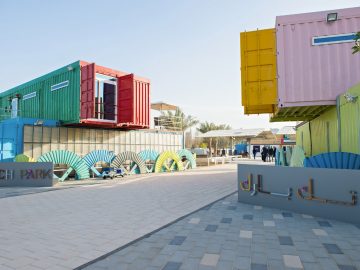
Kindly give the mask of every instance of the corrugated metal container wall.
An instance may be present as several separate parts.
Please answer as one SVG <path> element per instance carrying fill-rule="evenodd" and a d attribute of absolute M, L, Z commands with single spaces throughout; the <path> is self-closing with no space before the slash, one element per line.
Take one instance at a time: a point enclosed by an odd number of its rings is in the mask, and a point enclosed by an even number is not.
<path fill-rule="evenodd" d="M 349 89 L 346 93 L 347 96 L 351 96 L 358 97 L 353 101 L 348 101 L 346 97 L 343 95 L 340 96 L 340 115 L 341 137 L 341 150 L 344 152 L 348 152 L 360 154 L 360 96 L 360 84 L 359 84 Z"/>
<path fill-rule="evenodd" d="M 327 111 L 317 118 L 309 122 L 297 129 L 296 144 L 299 146 L 303 147 L 306 156 L 316 155 L 327 152 L 338 152 L 338 133 L 337 114 L 336 107 L 335 107 Z"/>
<path fill-rule="evenodd" d="M 326 152 L 334 152 L 338 151 L 338 134 L 337 115 L 336 108 L 334 108 L 324 113 L 319 117 L 315 119 L 310 122 L 311 127 L 312 145 L 312 154 L 314 155 Z"/>
<path fill-rule="evenodd" d="M 12 162 L 14 158 L 17 154 L 20 154 L 24 152 L 23 145 L 23 129 L 24 125 L 34 125 L 38 119 L 21 118 L 17 117 L 17 118 L 8 119 L 0 122 L 0 162 Z M 51 120 L 44 120 L 42 128 L 47 128 L 44 126 L 55 126 L 58 124 L 57 121 Z M 35 138 L 38 140 L 43 138 L 39 136 Z"/>
<path fill-rule="evenodd" d="M 241 77 L 242 99 L 242 104 L 245 110 L 245 114 L 273 113 L 277 99 L 276 64 L 276 54 L 275 33 L 275 29 L 266 29 L 264 30 L 260 30 L 240 33 L 241 66 Z"/>
<path fill-rule="evenodd" d="M 148 80 L 130 74 L 118 78 L 118 127 L 139 128 L 149 128 L 150 124 L 150 84 Z"/>
<path fill-rule="evenodd" d="M 354 32 L 360 31 L 360 7 L 353 8 L 336 10 L 284 16 L 280 16 L 276 18 L 276 28 L 277 32 L 276 36 L 278 56 L 277 58 L 278 74 L 278 89 L 279 107 L 323 105 L 335 105 L 337 96 L 353 85 L 360 81 L 360 54 L 352 55 L 351 47 L 354 43 L 351 38 Z M 338 17 L 337 21 L 327 23 L 327 15 L 329 12 L 336 12 Z"/>
<path fill-rule="evenodd" d="M 340 95 L 339 97 L 340 111 L 340 133 L 339 133 L 338 114 L 336 107 L 329 110 L 317 118 L 298 128 L 297 133 L 296 144 L 304 148 L 304 150 L 307 156 L 320 154 L 326 152 L 335 152 L 339 151 L 360 154 L 360 101 L 358 97 L 360 96 L 360 83 L 347 91 L 345 95 Z M 341 145 L 339 145 L 339 135 L 341 139 Z M 353 99 L 350 97 L 356 97 Z"/>
<path fill-rule="evenodd" d="M 309 122 L 308 122 L 297 128 L 296 133 L 296 145 L 302 147 L 304 151 L 306 156 L 311 156 L 311 146 L 310 135 Z"/>
<path fill-rule="evenodd" d="M 59 69 L 0 94 L 1 100 L 1 108 L 10 108 L 11 103 L 11 99 L 15 98 L 17 93 L 19 96 L 17 116 L 31 118 L 54 119 L 62 121 L 64 123 L 79 123 L 80 91 L 80 69 L 79 62 L 76 62 Z M 11 117 L 11 110 L 7 109 L 6 112 L 1 114 L 1 119 L 6 119 Z"/>
<path fill-rule="evenodd" d="M 90 152 L 94 150 L 107 150 L 112 151 L 116 154 L 126 151 L 133 151 L 138 153 L 143 150 L 154 150 L 160 153 L 165 150 L 176 151 L 182 149 L 182 134 L 178 132 L 163 132 L 156 130 L 134 130 L 128 131 L 104 129 L 93 129 L 81 127 L 77 128 L 71 127 L 46 127 L 30 125 L 25 125 L 23 129 L 24 134 L 23 139 L 19 144 L 23 149 L 23 153 L 36 159 L 46 152 L 59 149 L 72 151 L 82 157 Z M 146 141 L 145 137 L 152 137 L 156 140 Z M 1 124 L 0 131 L 1 133 Z"/>

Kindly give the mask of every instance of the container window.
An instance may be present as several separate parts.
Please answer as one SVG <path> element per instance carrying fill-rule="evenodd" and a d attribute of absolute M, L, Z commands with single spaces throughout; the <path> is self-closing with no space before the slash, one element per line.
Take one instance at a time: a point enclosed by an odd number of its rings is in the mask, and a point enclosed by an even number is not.
<path fill-rule="evenodd" d="M 68 80 L 63 82 L 62 82 L 51 86 L 51 91 L 53 91 L 61 89 L 68 86 L 69 85 L 69 81 Z"/>
<path fill-rule="evenodd" d="M 11 118 L 16 118 L 18 115 L 18 98 L 13 98 L 11 101 Z"/>
<path fill-rule="evenodd" d="M 323 36 L 313 37 L 312 40 L 312 45 L 319 45 L 334 44 L 341 43 L 354 42 L 354 41 L 356 37 L 355 33 L 349 33 L 347 34 L 333 35 Z"/>
<path fill-rule="evenodd" d="M 24 101 L 28 99 L 30 99 L 36 97 L 36 92 L 32 92 L 32 93 L 27 94 L 23 96 L 22 100 Z"/>

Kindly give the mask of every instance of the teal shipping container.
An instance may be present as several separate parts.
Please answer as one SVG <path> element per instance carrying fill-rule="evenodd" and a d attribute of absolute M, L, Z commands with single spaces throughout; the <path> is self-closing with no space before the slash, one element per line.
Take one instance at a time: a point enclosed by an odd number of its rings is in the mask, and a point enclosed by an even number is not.
<path fill-rule="evenodd" d="M 150 80 L 124 72 L 119 71 L 83 61 L 77 61 L 40 77 L 0 93 L 0 120 L 19 117 L 57 120 L 63 125 L 91 126 L 107 128 L 117 128 L 134 129 L 149 128 L 150 116 Z"/>

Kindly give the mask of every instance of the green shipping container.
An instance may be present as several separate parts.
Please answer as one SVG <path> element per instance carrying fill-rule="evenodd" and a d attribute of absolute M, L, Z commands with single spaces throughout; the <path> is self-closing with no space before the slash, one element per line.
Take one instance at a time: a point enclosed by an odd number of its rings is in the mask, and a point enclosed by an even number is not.
<path fill-rule="evenodd" d="M 360 92 L 360 83 L 348 90 L 345 94 L 340 96 L 340 113 L 341 147 L 341 151 L 355 153 L 360 154 Z"/>
<path fill-rule="evenodd" d="M 60 120 L 63 124 L 79 123 L 80 119 L 80 90 L 80 61 L 78 61 L 40 77 L 18 86 L 0 94 L 0 107 L 2 111 L 0 120 L 16 117 L 50 119 Z"/>
<path fill-rule="evenodd" d="M 335 152 L 339 151 L 360 154 L 360 101 L 358 97 L 360 96 L 360 83 L 348 90 L 345 94 L 338 97 L 339 111 L 334 107 L 330 109 L 317 118 L 298 127 L 296 137 L 296 144 L 304 149 L 306 157 L 307 156 L 315 155 L 327 152 Z M 338 113 L 340 116 L 340 122 L 339 120 Z"/>
<path fill-rule="evenodd" d="M 150 83 L 148 79 L 124 72 L 82 61 L 77 61 L 45 75 L 18 86 L 0 94 L 0 109 L 2 109 L 0 120 L 18 117 L 56 120 L 65 125 L 76 125 L 128 129 L 135 129 L 150 128 Z"/>

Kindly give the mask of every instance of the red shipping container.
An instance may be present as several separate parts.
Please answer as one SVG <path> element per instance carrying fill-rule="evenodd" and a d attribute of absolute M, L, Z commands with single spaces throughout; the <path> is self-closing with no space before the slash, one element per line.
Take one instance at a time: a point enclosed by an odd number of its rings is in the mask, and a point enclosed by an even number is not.
<path fill-rule="evenodd" d="M 122 76 L 117 78 L 118 86 L 118 103 L 117 126 L 127 128 L 149 128 L 150 124 L 150 84 L 149 80 L 139 77 L 138 77 L 133 74 Z"/>
<path fill-rule="evenodd" d="M 150 128 L 150 80 L 123 72 L 104 67 L 91 63 L 81 61 L 81 109 L 80 116 L 82 125 L 113 128 L 137 129 Z M 117 97 L 117 104 L 114 103 L 110 96 L 106 94 L 107 89 L 104 88 L 104 116 L 106 120 L 97 119 L 95 109 L 95 98 L 94 94 L 96 74 L 110 76 L 117 79 L 116 93 Z M 115 111 L 116 115 L 113 115 L 113 109 L 115 105 Z"/>

